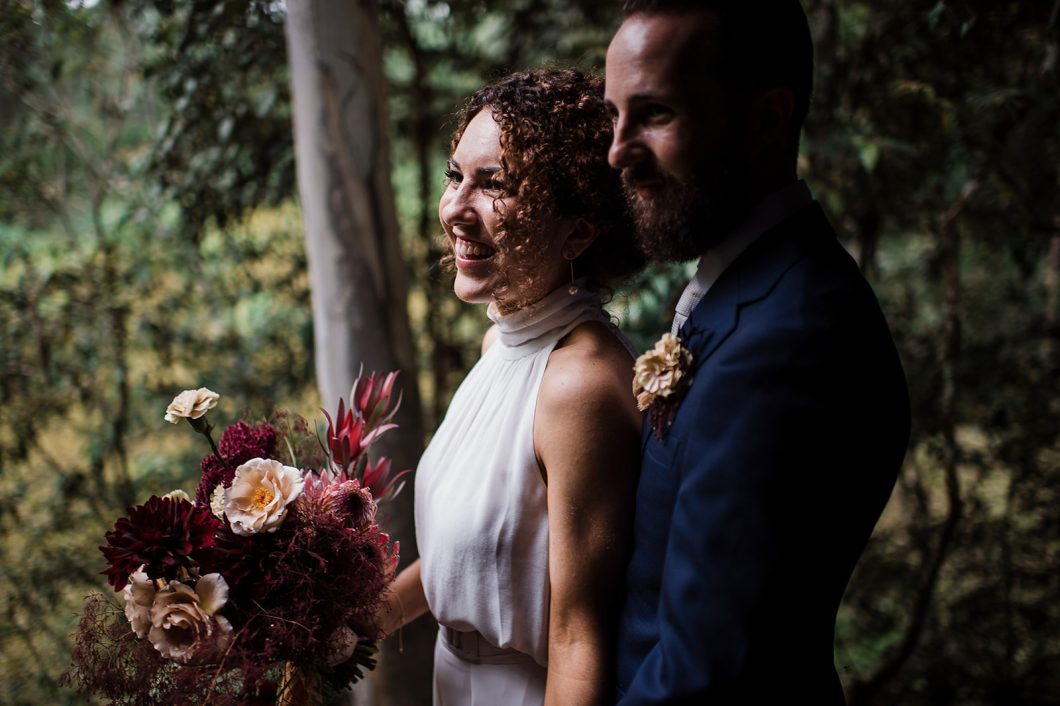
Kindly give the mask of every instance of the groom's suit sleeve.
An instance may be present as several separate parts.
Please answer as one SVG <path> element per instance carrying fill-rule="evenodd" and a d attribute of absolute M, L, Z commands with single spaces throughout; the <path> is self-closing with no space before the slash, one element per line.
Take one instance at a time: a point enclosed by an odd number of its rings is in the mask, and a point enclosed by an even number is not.
<path fill-rule="evenodd" d="M 814 302 L 777 294 L 740 312 L 741 323 L 699 368 L 673 428 L 680 479 L 666 544 L 657 618 L 659 639 L 640 664 L 620 704 L 756 703 L 752 696 L 769 696 L 795 686 L 793 693 L 829 693 L 828 703 L 843 702 L 832 664 L 832 618 L 850 571 L 889 491 L 888 480 L 859 477 L 862 466 L 855 454 L 874 454 L 870 439 L 879 414 L 857 398 L 864 390 L 862 365 L 871 367 L 876 359 L 865 348 L 881 343 L 880 332 L 862 330 L 883 320 L 862 314 L 863 292 L 828 291 L 810 295 Z"/>

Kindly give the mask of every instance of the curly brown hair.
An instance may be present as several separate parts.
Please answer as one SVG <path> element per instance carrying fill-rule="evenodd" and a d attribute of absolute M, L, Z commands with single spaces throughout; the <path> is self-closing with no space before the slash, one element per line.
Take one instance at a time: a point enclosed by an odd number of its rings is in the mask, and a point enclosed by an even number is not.
<path fill-rule="evenodd" d="M 618 172 L 608 165 L 607 155 L 612 136 L 612 122 L 603 99 L 603 78 L 571 69 L 542 69 L 515 73 L 474 92 L 461 113 L 450 147 L 454 151 L 470 121 L 481 111 L 488 108 L 500 128 L 501 167 L 504 173 L 503 198 L 510 199 L 496 245 L 507 281 L 494 295 L 506 295 L 516 275 L 524 282 L 533 281 L 536 255 L 544 250 L 543 227 L 553 217 L 583 218 L 596 229 L 596 238 L 574 262 L 575 276 L 586 278 L 586 286 L 593 291 L 606 291 L 645 264 L 637 244 Z M 531 302 L 513 302 L 515 309 Z"/>

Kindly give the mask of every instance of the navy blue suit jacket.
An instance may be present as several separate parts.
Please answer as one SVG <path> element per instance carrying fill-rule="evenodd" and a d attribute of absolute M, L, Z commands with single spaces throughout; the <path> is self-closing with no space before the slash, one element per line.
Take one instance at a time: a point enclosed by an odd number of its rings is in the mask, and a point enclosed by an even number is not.
<path fill-rule="evenodd" d="M 833 639 L 836 612 L 851 573 L 892 490 L 909 438 L 909 405 L 904 375 L 889 331 L 874 294 L 815 202 L 761 236 L 718 278 L 681 330 L 693 358 L 694 378 L 663 441 L 655 439 L 645 423 L 643 461 L 636 499 L 635 535 L 619 632 L 618 693 L 620 704 L 734 704 L 781 703 L 842 704 L 845 698 L 834 666 Z"/>

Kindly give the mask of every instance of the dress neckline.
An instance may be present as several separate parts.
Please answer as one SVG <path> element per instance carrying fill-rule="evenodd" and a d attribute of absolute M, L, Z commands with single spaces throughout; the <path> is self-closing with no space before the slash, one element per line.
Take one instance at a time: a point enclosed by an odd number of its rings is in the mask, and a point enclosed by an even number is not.
<path fill-rule="evenodd" d="M 499 335 L 498 342 L 507 358 L 523 357 L 557 341 L 579 323 L 586 320 L 609 321 L 609 317 L 603 309 L 598 295 L 585 287 L 585 281 L 578 280 L 576 293 L 571 294 L 567 284 L 557 288 L 540 300 L 508 314 L 501 314 L 494 303 L 489 305 L 487 315 L 496 324 Z"/>

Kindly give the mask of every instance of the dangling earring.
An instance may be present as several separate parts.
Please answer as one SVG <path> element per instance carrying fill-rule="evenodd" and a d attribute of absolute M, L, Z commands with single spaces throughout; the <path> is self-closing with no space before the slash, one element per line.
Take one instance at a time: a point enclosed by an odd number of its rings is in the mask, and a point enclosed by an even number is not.
<path fill-rule="evenodd" d="M 567 259 L 570 264 L 571 278 L 570 284 L 568 288 L 568 293 L 573 296 L 577 294 L 579 290 L 575 282 L 574 269 L 573 263 L 575 258 L 576 257 L 572 251 L 566 250 L 563 255 L 565 259 Z"/>

